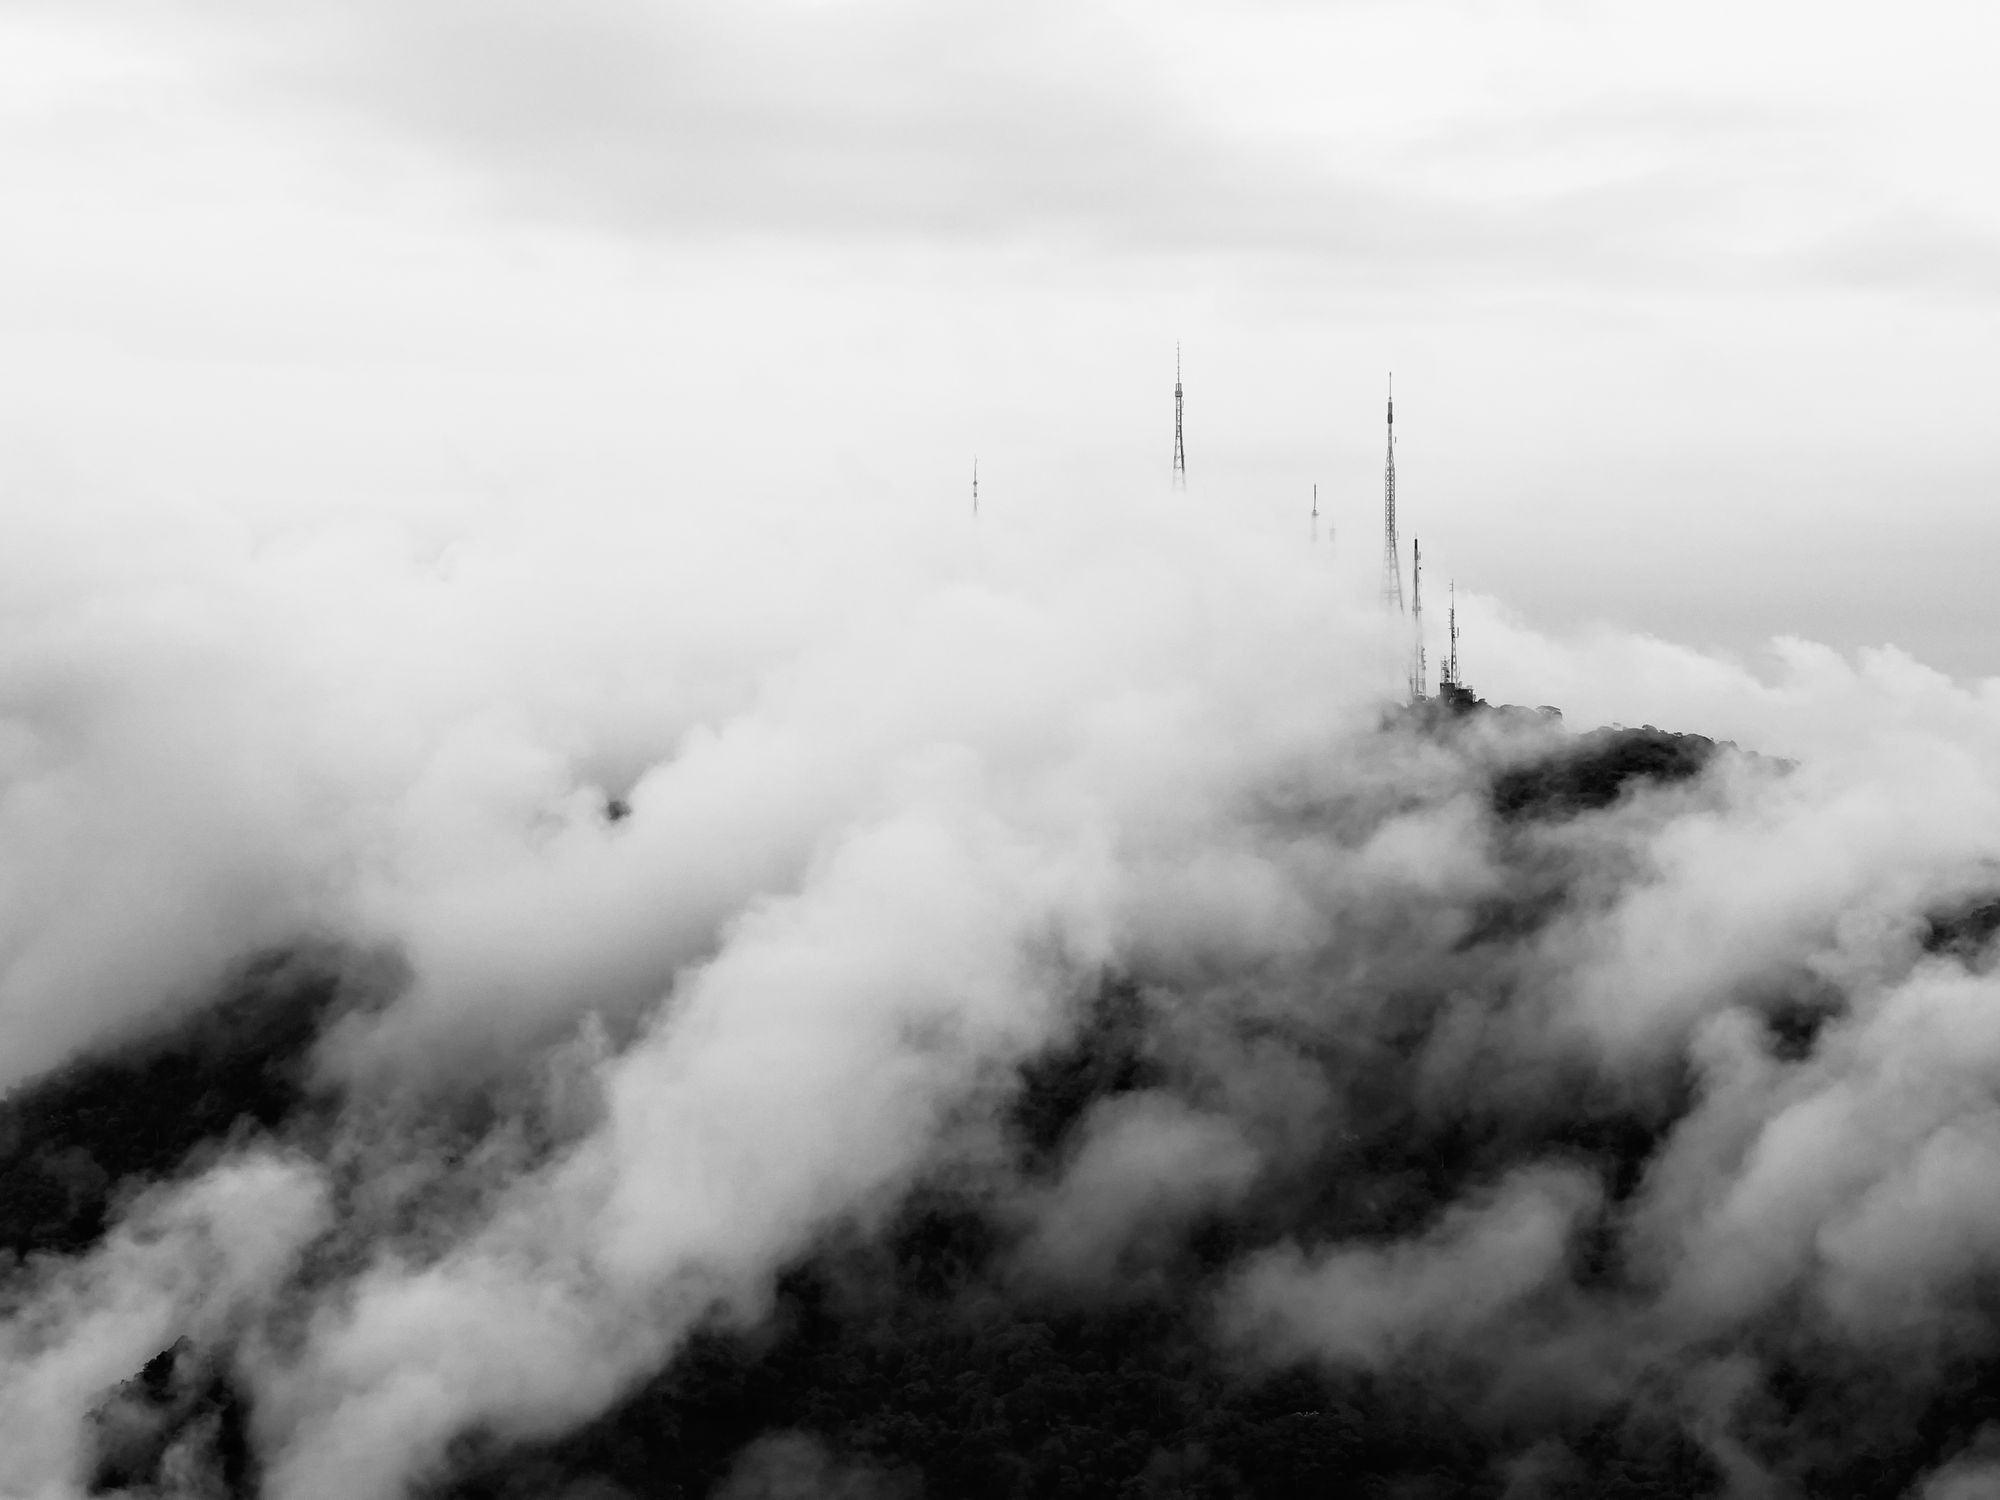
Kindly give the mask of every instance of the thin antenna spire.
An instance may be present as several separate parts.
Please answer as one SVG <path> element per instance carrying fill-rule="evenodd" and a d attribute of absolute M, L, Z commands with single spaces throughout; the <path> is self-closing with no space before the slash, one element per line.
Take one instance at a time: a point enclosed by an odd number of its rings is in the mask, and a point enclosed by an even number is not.
<path fill-rule="evenodd" d="M 1414 650 L 1411 695 L 1413 702 L 1424 699 L 1428 675 L 1423 630 L 1421 600 L 1421 564 L 1420 541 L 1413 540 L 1412 612 L 1414 633 Z"/>
<path fill-rule="evenodd" d="M 979 513 L 979 495 L 978 462 L 975 454 L 972 461 L 972 474 L 971 489 L 972 511 L 973 518 L 977 520 Z"/>
<path fill-rule="evenodd" d="M 1401 581 L 1396 502 L 1395 437 L 1393 427 L 1393 377 L 1391 373 L 1388 406 L 1388 435 L 1385 474 L 1385 511 L 1382 598 L 1385 610 L 1392 608 L 1399 613 L 1404 612 L 1404 599 Z"/>
<path fill-rule="evenodd" d="M 1317 503 L 1317 482 L 1312 485 L 1311 540 L 1317 545 L 1318 537 L 1318 519 L 1319 515 Z"/>
<path fill-rule="evenodd" d="M 1449 638 L 1449 650 L 1440 690 L 1446 687 L 1456 688 L 1458 684 L 1458 628 L 1456 624 L 1455 597 L 1455 578 L 1449 586 L 1448 634 Z"/>
<path fill-rule="evenodd" d="M 1177 339 L 1176 348 L 1176 378 L 1174 388 L 1175 418 L 1173 457 L 1173 487 L 1177 490 L 1184 490 L 1186 486 L 1185 461 L 1183 439 L 1183 390 L 1181 370 L 1181 345 Z"/>

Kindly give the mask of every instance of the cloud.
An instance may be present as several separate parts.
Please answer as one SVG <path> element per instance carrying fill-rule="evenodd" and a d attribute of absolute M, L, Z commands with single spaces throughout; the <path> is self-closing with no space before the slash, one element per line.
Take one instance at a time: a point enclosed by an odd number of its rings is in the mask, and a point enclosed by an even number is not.
<path fill-rule="evenodd" d="M 507 950 L 533 953 L 542 978 L 500 989 L 459 972 L 459 948 L 415 941 L 413 991 L 386 1014 L 358 1017 L 332 1060 L 356 1089 L 387 1073 L 433 1073 L 500 1034 L 513 1050 L 604 1006 L 646 1015 L 637 1038 L 601 1067 L 602 1122 L 564 1155 L 496 1196 L 481 1227 L 439 1260 L 410 1266 L 385 1257 L 319 1316 L 306 1357 L 263 1374 L 278 1494 L 391 1493 L 401 1476 L 436 1464 L 450 1435 L 472 1424 L 526 1436 L 584 1418 L 665 1354 L 716 1303 L 752 1311 L 771 1272 L 847 1216 L 890 1201 L 922 1167 L 957 1109 L 1059 1030 L 1066 996 L 1111 957 L 1125 897 L 1114 843 L 1127 821 L 1154 822 L 1177 848 L 1210 822 L 1205 790 L 1247 743 L 1149 666 L 1159 646 L 1125 621 L 1078 659 L 1078 637 L 955 586 L 917 613 L 932 628 L 835 642 L 784 660 L 785 688 L 751 704 L 745 723 L 805 737 L 771 775 L 761 771 L 767 729 L 698 737 L 634 786 L 629 829 L 578 803 L 553 827 L 482 855 L 480 921 Z M 705 838 L 734 838 L 733 820 L 779 818 L 796 853 L 772 886 L 713 886 L 709 851 L 675 827 L 681 777 L 701 789 Z M 513 881 L 492 882 L 497 855 L 538 889 L 619 888 L 617 906 L 591 914 L 596 939 L 578 944 L 559 932 L 586 903 L 513 903 Z M 662 943 L 662 921 L 706 909 L 704 944 L 663 952 L 650 998 L 606 984 Z M 1101 607 L 1102 587 L 1165 624 L 1177 582 L 1156 600 L 1088 569 L 1088 610 Z M 1027 675 L 992 652 L 1029 643 L 1064 653 L 1071 665 Z M 1287 757 L 1304 729 L 1282 717 L 1251 740 Z M 666 825 L 656 850 L 634 865 L 618 852 L 654 818 Z M 542 1031 L 508 1030 L 515 1003 L 535 1006 Z M 547 941 L 523 940 L 516 922 L 557 924 Z M 744 746 L 724 784 L 708 768 Z M 1058 619 L 1084 603 L 1060 586 Z M 1324 608 L 1302 589 L 1296 607 Z"/>
<path fill-rule="evenodd" d="M 1496 805 L 1496 774 L 1599 747 L 1534 716 L 1422 733 L 1384 714 L 1404 645 L 1305 548 L 1197 506 L 1150 497 L 964 532 L 878 513 L 811 524 L 777 549 L 754 522 L 678 546 L 672 518 L 637 523 L 613 549 L 567 520 L 469 536 L 442 559 L 376 534 L 306 533 L 260 550 L 215 533 L 160 556 L 91 557 L 59 534 L 42 545 L 70 583 L 15 595 L 24 620 L 2 681 L 20 751 L 0 803 L 42 838 L 15 855 L 66 873 L 57 903 L 17 881 L 6 908 L 35 984 L 0 977 L 18 1076 L 49 1081 L 173 1016 L 245 952 L 302 937 L 401 951 L 408 983 L 341 1011 L 284 1148 L 218 1143 L 81 1257 L 35 1263 L 11 1283 L 8 1374 L 34 1427 L 10 1453 L 15 1489 L 55 1494 L 79 1472 L 89 1411 L 177 1338 L 242 1386 L 274 1496 L 379 1496 L 450 1478 L 467 1441 L 533 1445 L 599 1419 L 702 1329 L 758 1325 L 786 1268 L 879 1233 L 918 1184 L 956 1183 L 1010 1236 L 994 1297 L 1170 1297 L 1263 1368 L 1472 1369 L 1514 1404 L 1659 1398 L 1719 1453 L 1756 1447 L 1754 1392 L 1774 1328 L 1869 1355 L 1928 1341 L 1933 1372 L 1989 1335 L 1963 1316 L 1995 1255 L 1988 967 L 1925 949 L 1932 919 L 1996 888 L 1992 704 L 1902 659 L 1787 646 L 1775 681 L 1664 642 L 1491 633 L 1493 667 L 1582 684 L 1608 659 L 1691 728 L 1768 728 L 1794 768 L 1719 753 L 1703 776 L 1579 805 Z M 1108 973 L 1135 994 L 1119 1072 L 1022 1070 L 1085 1039 Z M 136 871 L 173 898 L 91 944 L 54 942 L 78 912 L 115 912 Z M 1014 1102 L 1035 1089 L 1053 1144 L 1025 1153 Z"/>
<path fill-rule="evenodd" d="M 749 1448 L 719 1493 L 722 1500 L 882 1500 L 915 1492 L 896 1476 L 885 1475 L 863 1464 L 843 1462 L 805 1434 L 783 1434 L 760 1440 Z"/>
<path fill-rule="evenodd" d="M 1966 1451 L 1956 1456 L 1926 1480 L 1920 1492 L 1922 1500 L 1987 1500 L 2000 1492 L 2000 1466 L 1990 1458 L 1994 1435 L 1990 1428 L 1982 1428 Z"/>
<path fill-rule="evenodd" d="M 942 11 L 905 0 L 651 7 L 599 0 L 552 17 L 530 5 L 270 7 L 253 19 L 194 3 L 152 22 L 244 108 L 293 123 L 313 100 L 351 146 L 357 133 L 469 172 L 505 211 L 645 235 L 789 237 L 966 245 L 1075 244 L 1114 253 L 1307 255 L 1377 280 L 1424 283 L 1468 265 L 1517 285 L 1582 274 L 1619 281 L 1698 276 L 1741 252 L 1747 200 L 1790 186 L 1790 158 L 1820 159 L 1795 114 L 1653 78 L 1608 98 L 1592 67 L 1595 37 L 1547 19 L 1497 37 L 1450 6 L 1430 7 L 1437 79 L 1401 98 L 1384 81 L 1413 38 L 1350 7 L 1319 12 L 1035 4 Z M 1530 33 L 1541 39 L 1521 60 L 1545 91 L 1527 98 L 1485 76 Z"/>
<path fill-rule="evenodd" d="M 1931 952 L 1932 925 L 2000 888 L 1999 700 L 1889 648 L 1852 655 L 1789 639 L 1752 663 L 1617 629 L 1548 634 L 1469 593 L 1488 694 L 1724 736 L 1797 761 L 1789 770 L 1722 753 L 1703 777 L 1590 808 L 1494 810 L 1493 776 L 1578 747 L 1539 721 L 1424 734 L 1383 716 L 1406 647 L 1324 558 L 1217 506 L 1082 488 L 964 527 L 882 496 L 738 511 L 745 487 L 607 503 L 579 451 L 538 510 L 500 506 L 429 528 L 316 524 L 259 534 L 223 506 L 24 494 L 0 566 L 0 1086 L 72 1102 L 104 1056 L 176 1025 L 251 954 L 299 943 L 400 959 L 401 985 L 351 984 L 291 1120 L 208 1142 L 165 1183 L 105 1182 L 84 1108 L 54 1155 L 5 1161 L 30 1259 L 9 1269 L 0 1327 L 7 1486 L 35 1496 L 76 1490 L 107 1395 L 176 1341 L 247 1394 L 252 1443 L 277 1495 L 384 1495 L 451 1476 L 470 1444 L 535 1445 L 599 1420 L 703 1331 L 760 1326 L 782 1277 L 893 1227 L 914 1185 L 963 1193 L 1003 1244 L 988 1304 L 1161 1298 L 1198 1340 L 1214 1307 L 1258 1369 L 1476 1370 L 1467 1410 L 1549 1421 L 1558 1448 L 1624 1401 L 1697 1434 L 1710 1453 L 1796 1478 L 1827 1445 L 1867 1447 L 1867 1403 L 1796 1365 L 1891 1373 L 1921 1405 L 1994 1347 L 1981 1298 L 1996 1256 L 1993 967 L 1977 939 Z M 1651 93 L 1630 104 L 1491 101 L 1445 130 L 1432 100 L 1378 139 L 1231 110 L 1266 89 L 1237 81 L 1214 109 L 1186 70 L 1229 65 L 1231 32 L 1072 7 L 952 14 L 896 3 L 821 7 L 293 7 L 249 19 L 178 10 L 147 82 L 302 130 L 362 183 L 410 150 L 473 175 L 522 214 L 663 237 L 755 235 L 879 239 L 964 243 L 1040 236 L 1145 250 L 1306 249 L 1341 267 L 1481 267 L 1493 278 L 1725 254 L 1762 162 L 1718 182 L 1703 166 L 1748 138 L 1785 155 L 1799 117 Z M 1109 975 L 1139 998 L 1121 1066 L 1051 1084 L 1021 1064 L 1075 1047 Z M 850 1484 L 846 1464 L 781 1435 L 744 1457 L 738 1485 Z M 30 1185 L 101 1200 L 111 1231 L 85 1251 L 49 1250 Z M 1833 269 L 1906 280 L 1921 254 L 1868 232 Z M 70 144 L 135 106 L 100 117 L 55 89 Z M 1038 1089 L 1051 1141 L 1024 1149 L 1017 1101 Z M 1436 34 L 1453 91 L 1479 32 Z M 64 75 L 86 97 L 137 85 L 95 65 Z M 320 484 L 289 451 L 255 485 Z M 1936 1475 L 1940 1493 L 1978 1482 L 1977 1452 Z M 1925 220 L 1916 250 L 1977 245 Z"/>
<path fill-rule="evenodd" d="M 124 1380 L 183 1335 L 213 1347 L 228 1344 L 270 1312 L 305 1247 L 327 1227 L 328 1197 L 324 1181 L 308 1162 L 255 1153 L 218 1165 L 184 1188 L 164 1189 L 135 1204 L 123 1224 L 94 1253 L 67 1264 L 42 1265 L 10 1287 L 10 1316 L 0 1327 L 0 1484 L 22 1497 L 55 1497 L 82 1492 L 88 1455 L 86 1417 Z"/>
<path fill-rule="evenodd" d="M 1318 1358 L 1339 1364 L 1378 1368 L 1438 1351 L 1448 1356 L 1473 1353 L 1479 1345 L 1506 1338 L 1509 1320 L 1523 1315 L 1537 1296 L 1563 1287 L 1570 1238 L 1597 1202 L 1597 1188 L 1586 1174 L 1536 1169 L 1510 1178 L 1486 1194 L 1461 1202 L 1422 1236 L 1380 1249 L 1344 1248 L 1313 1253 L 1290 1245 L 1245 1264 L 1225 1294 L 1221 1317 L 1230 1337 L 1281 1356 Z"/>
<path fill-rule="evenodd" d="M 1119 1097 L 1094 1110 L 1082 1128 L 1076 1157 L 1046 1199 L 1030 1208 L 1038 1225 L 1026 1253 L 1028 1264 L 1040 1273 L 1088 1281 L 1110 1276 L 1132 1236 L 1165 1230 L 1170 1236 L 1203 1210 L 1229 1208 L 1253 1183 L 1261 1162 L 1254 1146 L 1228 1118 L 1198 1114 L 1170 1095 L 1135 1093 Z"/>

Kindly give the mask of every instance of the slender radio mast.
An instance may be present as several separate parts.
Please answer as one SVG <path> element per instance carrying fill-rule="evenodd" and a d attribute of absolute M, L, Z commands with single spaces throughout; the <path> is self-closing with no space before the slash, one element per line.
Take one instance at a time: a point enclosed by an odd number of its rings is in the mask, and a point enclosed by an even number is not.
<path fill-rule="evenodd" d="M 1451 581 L 1449 588 L 1448 632 L 1449 638 L 1449 652 L 1441 684 L 1441 693 L 1445 686 L 1456 688 L 1458 684 L 1458 664 L 1457 653 L 1458 633 L 1455 610 L 1455 580 Z"/>
<path fill-rule="evenodd" d="M 1413 702 L 1423 700 L 1427 685 L 1427 666 L 1423 631 L 1421 601 L 1421 564 L 1420 541 L 1413 540 L 1412 612 L 1415 638 L 1411 696 Z"/>
<path fill-rule="evenodd" d="M 1393 416 L 1393 378 L 1392 374 L 1388 404 L 1388 437 L 1385 476 L 1385 545 L 1382 586 L 1382 599 L 1385 610 L 1392 607 L 1399 613 L 1404 612 L 1404 600 L 1400 575 L 1399 547 L 1397 533 Z"/>
<path fill-rule="evenodd" d="M 1317 485 L 1315 482 L 1312 487 L 1311 539 L 1315 545 L 1318 541 L 1318 530 Z"/>
<path fill-rule="evenodd" d="M 971 493 L 973 518 L 977 520 L 979 513 L 979 487 L 977 458 L 975 454 L 972 464 L 972 474 Z"/>
<path fill-rule="evenodd" d="M 1184 490 L 1186 486 L 1185 462 L 1183 440 L 1183 388 L 1181 376 L 1181 348 L 1177 340 L 1176 349 L 1176 379 L 1174 389 L 1175 419 L 1173 457 L 1173 487 L 1177 490 Z"/>

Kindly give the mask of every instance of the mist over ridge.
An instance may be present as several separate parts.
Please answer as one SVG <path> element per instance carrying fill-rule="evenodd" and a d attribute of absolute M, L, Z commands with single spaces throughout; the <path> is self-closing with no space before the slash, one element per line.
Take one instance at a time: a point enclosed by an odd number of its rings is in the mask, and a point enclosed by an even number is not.
<path fill-rule="evenodd" d="M 2000 1495 L 1999 621 L 1992 608 L 2000 199 L 1978 192 L 2000 124 L 1988 11 L 1964 1 L 1293 4 L 1293 0 L 586 0 L 6 0 L 0 26 L 0 1500 L 1049 1500 L 1094 1499 L 1963 1500 Z M 1433 676 L 1453 582 L 1472 710 L 1409 704 L 1410 624 L 1378 603 L 1385 508 L 1422 548 Z"/>
<path fill-rule="evenodd" d="M 1144 494 L 1021 519 L 748 518 L 691 542 L 667 520 L 619 532 L 525 519 L 431 549 L 382 530 L 183 535 L 168 555 L 102 554 L 56 527 L 23 548 L 0 671 L 0 1054 L 8 1271 L 0 1346 L 0 1490 L 10 1495 L 1281 1494 L 1337 1484 L 1408 1494 L 1975 1494 L 1988 1448 L 2000 1210 L 1991 904 L 2000 894 L 1997 704 L 1888 650 L 1855 659 L 1789 642 L 1768 681 L 1727 660 L 1611 631 L 1549 639 L 1469 594 L 1466 676 L 1567 713 L 1422 722 L 1390 711 L 1404 643 L 1338 558 L 1186 500 Z"/>

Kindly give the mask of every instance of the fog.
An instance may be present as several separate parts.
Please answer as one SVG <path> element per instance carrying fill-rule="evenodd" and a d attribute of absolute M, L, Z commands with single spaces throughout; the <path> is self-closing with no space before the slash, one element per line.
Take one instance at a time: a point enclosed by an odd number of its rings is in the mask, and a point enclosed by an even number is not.
<path fill-rule="evenodd" d="M 2000 1048 L 1992 944 L 2000 914 L 2000 687 L 1988 614 L 1993 215 L 1966 193 L 1994 124 L 1978 8 L 1927 0 L 1891 26 L 1867 6 L 1060 5 L 941 12 L 901 0 L 644 6 L 0 5 L 0 1494 L 293 1500 L 1139 1494 L 1977 1496 L 1999 1485 Z M 1381 385 L 1395 368 L 1404 536 L 1423 538 L 1432 673 L 1453 595 L 1478 712 L 1406 706 L 1411 620 L 1380 609 Z M 1169 346 L 1186 350 L 1188 489 L 1168 489 Z"/>
<path fill-rule="evenodd" d="M 1426 1373 L 1482 1422 L 1656 1391 L 1734 1474 L 1783 1469 L 1751 1398 L 1780 1329 L 1901 1370 L 1955 1370 L 1994 1347 L 1978 1301 L 1999 1249 L 1991 975 L 1978 940 L 1934 937 L 1997 885 L 1991 703 L 1903 660 L 1787 644 L 1775 679 L 1657 640 L 1540 637 L 1474 595 L 1467 677 L 1573 686 L 1568 727 L 1531 713 L 1416 726 L 1393 715 L 1405 638 L 1381 619 L 1362 562 L 1162 494 L 1104 498 L 1059 522 L 831 523 L 787 534 L 475 535 L 440 558 L 339 529 L 254 549 L 217 537 L 149 558 L 51 540 L 27 566 L 75 581 L 19 606 L 7 656 L 5 1065 L 16 1100 L 61 1100 L 62 1081 L 189 1023 L 254 953 L 319 944 L 350 997 L 322 1014 L 291 1113 L 210 1138 L 168 1170 L 114 1185 L 102 1239 L 20 1260 L 8 1289 L 6 1488 L 56 1497 L 102 1482 L 120 1421 L 178 1433 L 143 1482 L 204 1494 L 213 1433 L 117 1393 L 175 1341 L 240 1394 L 261 1494 L 386 1497 L 449 1478 L 466 1435 L 538 1442 L 597 1419 L 703 1327 L 756 1326 L 785 1267 L 888 1225 L 916 1186 L 957 1183 L 1000 1225 L 1009 1298 L 1167 1297 L 1220 1359 Z M 1614 801 L 1508 815 L 1492 788 L 1578 753 L 1597 706 L 1655 701 L 1667 722 L 1791 758 L 1719 750 L 1694 779 L 1636 780 Z M 1077 1039 L 1145 1062 L 1025 1156 L 1016 1103 L 1035 1065 Z M 869 1456 L 811 1455 L 775 1429 L 760 1464 L 861 1484 Z M 1137 986 L 1121 1042 L 1090 1041 L 1091 998 L 1109 976 Z M 1581 1108 L 1644 1130 L 1609 1150 L 1558 1126 Z M 1218 1223 L 1236 1246 L 1190 1284 L 1181 1247 Z M 48 1149 L 11 1170 L 101 1181 Z M 1938 1451 L 1940 1495 L 1975 1461 Z M 79 1118 L 64 1141 L 103 1153 Z"/>

